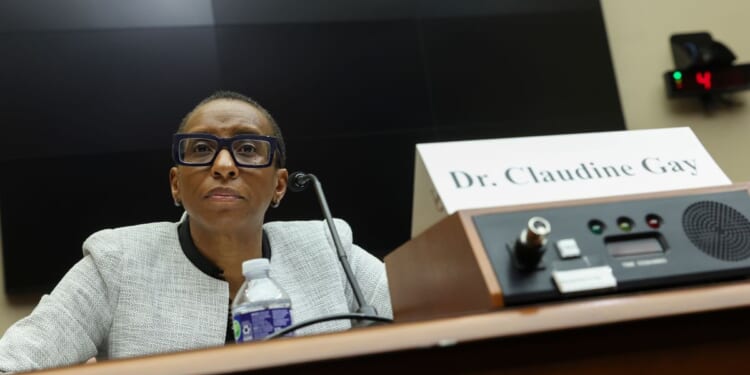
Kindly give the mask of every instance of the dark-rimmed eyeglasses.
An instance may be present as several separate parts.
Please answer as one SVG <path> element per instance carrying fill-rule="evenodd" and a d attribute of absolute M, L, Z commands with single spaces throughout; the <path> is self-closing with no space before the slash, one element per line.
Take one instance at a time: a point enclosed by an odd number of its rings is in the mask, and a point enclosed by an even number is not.
<path fill-rule="evenodd" d="M 240 167 L 257 168 L 268 167 L 273 161 L 275 152 L 278 148 L 277 138 L 268 136 L 248 134 L 239 135 L 229 138 L 221 138 L 211 134 L 197 133 L 187 133 L 183 134 L 174 134 L 173 139 L 173 160 L 178 164 L 188 166 L 205 166 L 212 165 L 220 150 L 225 149 L 229 150 L 236 165 Z"/>

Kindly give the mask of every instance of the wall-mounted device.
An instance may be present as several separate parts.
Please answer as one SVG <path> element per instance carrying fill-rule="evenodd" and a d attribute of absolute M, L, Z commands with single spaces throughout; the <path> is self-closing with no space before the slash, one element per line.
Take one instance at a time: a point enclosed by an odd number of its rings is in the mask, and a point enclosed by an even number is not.
<path fill-rule="evenodd" d="M 423 319 L 427 317 L 493 310 L 505 306 L 523 305 L 577 298 L 750 277 L 750 196 L 747 185 L 735 185 L 706 189 L 681 191 L 614 198 L 461 211 L 452 214 L 385 257 L 395 317 L 399 320 Z"/>
<path fill-rule="evenodd" d="M 729 48 L 717 41 L 713 40 L 710 34 L 706 32 L 698 33 L 677 34 L 670 36 L 670 42 L 675 68 L 664 73 L 664 78 L 668 96 L 672 98 L 687 97 L 698 98 L 708 104 L 717 100 L 725 101 L 722 95 L 750 88 L 750 64 L 733 64 L 736 58 Z"/>

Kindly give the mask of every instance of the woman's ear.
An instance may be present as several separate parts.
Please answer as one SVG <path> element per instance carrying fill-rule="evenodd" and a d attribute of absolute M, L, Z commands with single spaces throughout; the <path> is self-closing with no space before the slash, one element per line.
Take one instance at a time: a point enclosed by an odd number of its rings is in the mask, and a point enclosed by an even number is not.
<path fill-rule="evenodd" d="M 276 184 L 274 193 L 274 197 L 273 202 L 280 203 L 286 193 L 288 180 L 288 170 L 285 168 L 279 168 L 276 172 Z"/>
<path fill-rule="evenodd" d="M 180 206 L 182 201 L 180 192 L 178 179 L 179 171 L 177 167 L 171 167 L 169 174 L 171 192 L 174 202 L 175 206 Z"/>

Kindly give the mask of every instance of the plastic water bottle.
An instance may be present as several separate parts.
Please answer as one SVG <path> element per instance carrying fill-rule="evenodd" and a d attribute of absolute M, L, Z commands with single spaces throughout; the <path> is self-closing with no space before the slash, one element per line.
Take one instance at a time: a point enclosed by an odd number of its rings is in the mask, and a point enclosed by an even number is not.
<path fill-rule="evenodd" d="M 262 339 L 292 324 L 291 313 L 291 301 L 287 294 L 274 280 L 269 277 L 269 259 L 261 258 L 243 262 L 242 267 L 245 280 L 241 286 L 232 304 L 233 328 L 235 341 L 239 343 Z"/>

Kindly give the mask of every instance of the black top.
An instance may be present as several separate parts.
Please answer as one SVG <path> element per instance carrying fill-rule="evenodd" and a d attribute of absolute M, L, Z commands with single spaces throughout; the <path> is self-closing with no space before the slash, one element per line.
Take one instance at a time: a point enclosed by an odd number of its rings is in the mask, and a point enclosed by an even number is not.
<path fill-rule="evenodd" d="M 185 255 L 190 261 L 194 265 L 202 272 L 214 278 L 221 280 L 225 280 L 223 275 L 224 271 L 214 264 L 197 249 L 190 234 L 189 220 L 186 218 L 178 227 L 178 236 L 181 247 Z M 232 296 L 230 296 L 228 301 L 229 307 L 226 336 L 226 343 L 234 343 L 234 335 L 232 327 L 232 317 L 231 312 Z M 262 257 L 270 260 L 271 256 L 271 249 L 269 241 L 265 231 L 262 232 Z"/>

